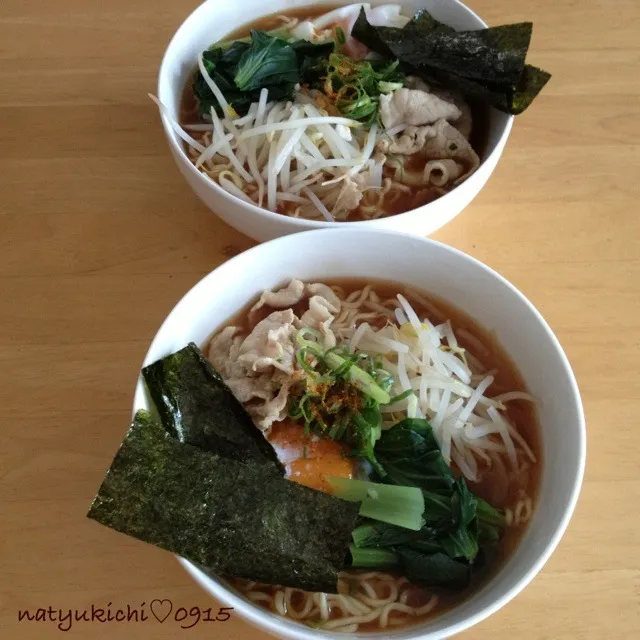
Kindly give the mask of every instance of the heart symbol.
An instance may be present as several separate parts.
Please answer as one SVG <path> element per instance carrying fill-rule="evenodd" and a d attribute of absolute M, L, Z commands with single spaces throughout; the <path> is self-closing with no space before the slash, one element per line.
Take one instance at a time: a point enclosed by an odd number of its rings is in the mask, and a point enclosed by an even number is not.
<path fill-rule="evenodd" d="M 172 601 L 168 599 L 155 599 L 150 602 L 150 608 L 152 613 L 159 622 L 162 623 L 168 618 L 172 611 Z"/>

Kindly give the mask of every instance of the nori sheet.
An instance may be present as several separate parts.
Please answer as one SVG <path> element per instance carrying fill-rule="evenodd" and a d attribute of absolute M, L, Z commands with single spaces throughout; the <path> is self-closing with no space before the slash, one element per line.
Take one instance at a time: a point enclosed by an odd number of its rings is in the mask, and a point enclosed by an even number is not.
<path fill-rule="evenodd" d="M 142 373 L 151 396 L 157 408 L 163 425 L 170 434 L 180 441 L 217 454 L 223 457 L 246 462 L 269 462 L 275 464 L 283 475 L 284 471 L 274 450 L 254 424 L 249 415 L 224 382 L 219 374 L 194 343 L 189 343 L 186 347 L 142 369 Z"/>
<path fill-rule="evenodd" d="M 213 454 L 175 440 L 145 411 L 139 410 L 91 506 L 88 516 L 104 525 L 177 554 L 216 573 L 307 590 L 336 593 L 337 589 L 337 573 L 343 568 L 360 505 L 297 484 L 279 475 L 271 464 L 247 464 Z"/>
<path fill-rule="evenodd" d="M 393 47 L 395 52 L 404 62 L 418 66 L 423 64 L 446 71 L 450 71 L 460 76 L 486 83 L 511 86 L 517 84 L 524 68 L 526 55 L 530 44 L 533 26 L 531 22 L 526 22 L 461 32 L 435 20 L 427 11 L 423 9 L 398 33 L 402 36 L 394 40 Z"/>
<path fill-rule="evenodd" d="M 551 77 L 549 73 L 525 63 L 532 32 L 532 24 L 527 22 L 469 31 L 458 31 L 436 20 L 425 10 L 418 12 L 404 28 L 372 26 L 368 21 L 362 9 L 350 34 L 375 52 L 389 58 L 399 60 L 404 71 L 417 74 L 429 82 L 459 89 L 467 95 L 485 102 L 507 113 L 516 115 L 522 113 L 533 101 Z"/>

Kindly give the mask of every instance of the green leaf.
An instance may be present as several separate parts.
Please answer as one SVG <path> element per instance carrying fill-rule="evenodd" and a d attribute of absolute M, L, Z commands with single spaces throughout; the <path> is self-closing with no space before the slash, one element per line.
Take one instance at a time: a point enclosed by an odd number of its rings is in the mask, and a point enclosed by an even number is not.
<path fill-rule="evenodd" d="M 504 514 L 499 510 L 493 507 L 484 500 L 477 498 L 477 514 L 480 521 L 486 524 L 504 528 L 505 524 Z"/>
<path fill-rule="evenodd" d="M 502 518 L 499 512 L 473 494 L 462 477 L 456 479 L 452 471 L 443 458 L 429 422 L 423 419 L 406 419 L 383 433 L 375 449 L 375 455 L 386 473 L 382 481 L 407 486 L 413 486 L 422 488 L 425 507 L 423 517 L 426 524 L 413 536 L 404 535 L 392 529 L 379 530 L 357 528 L 358 544 L 389 546 L 385 540 L 398 538 L 396 552 L 405 547 L 424 554 L 444 553 L 456 561 L 465 562 L 471 567 L 480 552 L 480 544 L 494 544 L 500 537 Z M 457 564 L 452 566 L 456 572 L 461 571 Z"/>
<path fill-rule="evenodd" d="M 221 90 L 227 100 L 239 114 L 244 115 L 248 109 L 255 96 L 251 94 L 240 92 L 235 85 L 233 74 L 237 61 L 249 45 L 242 42 L 225 49 L 219 47 L 203 52 L 203 63 L 208 73 Z M 218 115 L 225 116 L 217 100 L 199 70 L 194 76 L 193 87 L 194 94 L 198 99 L 201 116 L 209 116 L 212 106 Z"/>
<path fill-rule="evenodd" d="M 450 589 L 459 590 L 468 586 L 472 571 L 472 566 L 464 560 L 458 560 L 444 553 L 439 546 L 428 543 L 412 542 L 408 544 L 393 545 L 386 547 L 377 547 L 350 545 L 351 564 L 352 568 L 387 569 L 393 569 L 405 576 L 413 583 L 429 587 L 442 587 Z"/>
<path fill-rule="evenodd" d="M 429 537 L 422 537 L 415 540 L 408 542 L 405 546 L 415 551 L 418 551 L 425 554 L 430 554 L 443 551 L 443 547 L 435 538 Z"/>
<path fill-rule="evenodd" d="M 403 487 L 337 477 L 326 477 L 331 487 L 333 495 L 345 500 L 356 502 L 360 502 L 359 514 L 364 517 L 373 519 L 416 531 L 420 530 L 423 524 L 424 500 L 422 493 L 417 487 Z"/>
<path fill-rule="evenodd" d="M 462 589 L 468 585 L 471 577 L 471 568 L 467 563 L 456 560 L 443 553 L 436 553 L 426 554 L 407 547 L 400 547 L 391 549 L 400 559 L 402 566 L 402 573 L 411 581 L 421 585 L 432 587 L 444 587 L 454 589 Z"/>
<path fill-rule="evenodd" d="M 362 548 L 374 547 L 387 547 L 411 543 L 422 539 L 424 535 L 421 531 L 413 531 L 409 529 L 381 522 L 375 522 L 369 521 L 358 526 L 352 533 L 352 537 L 355 545 Z"/>
<path fill-rule="evenodd" d="M 376 447 L 375 452 L 386 471 L 385 482 L 401 482 L 421 488 L 425 504 L 423 525 L 418 531 L 405 529 L 382 522 L 363 522 L 351 533 L 357 548 L 392 550 L 400 559 L 399 571 L 413 581 L 426 585 L 460 589 L 467 585 L 480 553 L 480 545 L 494 544 L 499 540 L 502 522 L 501 513 L 475 496 L 468 488 L 463 478 L 456 479 L 442 458 L 430 425 L 425 419 L 405 420 L 384 433 Z"/>
<path fill-rule="evenodd" d="M 477 498 L 477 505 L 476 510 L 477 518 L 478 540 L 481 545 L 491 545 L 497 543 L 505 526 L 505 520 L 503 512 L 491 506 L 484 500 Z"/>
<path fill-rule="evenodd" d="M 269 90 L 269 100 L 284 100 L 292 97 L 295 85 L 301 80 L 301 66 L 306 68 L 310 60 L 316 61 L 325 60 L 334 48 L 333 40 L 319 44 L 301 40 L 290 42 L 283 38 L 281 29 L 268 32 L 252 31 L 250 36 L 230 42 L 224 42 L 202 53 L 204 66 L 229 103 L 240 116 L 246 114 L 251 104 L 258 101 L 262 87 Z M 225 116 L 201 73 L 198 70 L 194 76 L 193 85 L 194 94 L 198 98 L 201 116 L 208 116 L 212 107 L 220 116 Z"/>
<path fill-rule="evenodd" d="M 450 468 L 444 460 L 430 426 L 427 420 L 407 419 L 388 430 L 384 431 L 375 449 L 376 457 L 386 472 L 385 481 L 397 484 L 417 486 L 429 491 L 450 490 L 454 483 L 455 479 Z"/>
<path fill-rule="evenodd" d="M 297 56 L 299 64 L 308 59 L 314 60 L 325 59 L 334 51 L 335 45 L 334 41 L 329 39 L 320 43 L 316 43 L 305 40 L 298 40 L 290 43 Z"/>
<path fill-rule="evenodd" d="M 236 87 L 242 91 L 256 90 L 273 85 L 290 85 L 292 89 L 300 80 L 298 58 L 294 49 L 287 41 L 270 36 L 263 32 L 251 30 L 251 44 L 239 59 L 234 80 Z"/>
<path fill-rule="evenodd" d="M 250 41 L 246 42 L 236 41 L 227 47 L 216 49 L 221 52 L 220 61 L 225 68 L 229 68 L 234 67 L 238 64 L 242 57 L 250 47 Z M 204 52 L 203 57 L 205 57 L 208 52 Z M 215 49 L 211 51 L 216 51 Z"/>
<path fill-rule="evenodd" d="M 454 519 L 458 523 L 462 526 L 467 526 L 476 518 L 478 501 L 475 495 L 470 492 L 464 479 L 458 478 L 455 483 L 456 490 L 453 495 L 451 501 L 451 507 Z"/>
<path fill-rule="evenodd" d="M 463 558 L 470 562 L 474 560 L 478 554 L 479 548 L 477 537 L 477 532 L 474 527 L 463 525 L 454 531 L 438 540 L 440 545 L 451 558 Z"/>
<path fill-rule="evenodd" d="M 350 551 L 351 559 L 350 566 L 354 568 L 362 568 L 389 569 L 397 567 L 399 560 L 398 556 L 392 552 L 379 549 L 359 548 L 354 545 L 350 545 Z"/>

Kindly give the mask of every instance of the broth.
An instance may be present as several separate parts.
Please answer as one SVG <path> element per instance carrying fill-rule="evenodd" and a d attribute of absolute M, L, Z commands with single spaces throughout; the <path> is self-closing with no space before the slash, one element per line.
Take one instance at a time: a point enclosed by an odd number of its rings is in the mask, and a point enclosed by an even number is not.
<path fill-rule="evenodd" d="M 463 592 L 453 593 L 439 589 L 428 589 L 413 585 L 402 587 L 408 590 L 407 602 L 416 607 L 427 604 L 434 593 L 438 596 L 438 606 L 424 616 L 408 619 L 392 628 L 418 624 L 455 606 L 473 594 L 498 572 L 517 547 L 526 530 L 528 520 L 517 523 L 517 503 L 529 500 L 528 513 L 530 517 L 537 499 L 542 471 L 542 451 L 537 412 L 533 403 L 522 400 L 506 402 L 506 416 L 517 429 L 535 455 L 537 463 L 520 462 L 519 471 L 505 471 L 506 465 L 500 469 L 484 469 L 478 482 L 468 482 L 470 490 L 495 507 L 512 511 L 515 521 L 507 527 L 496 549 L 479 559 L 480 569 L 474 572 L 471 584 Z M 495 335 L 484 328 L 463 311 L 443 300 L 422 292 L 413 292 L 400 285 L 384 281 L 364 281 L 357 279 L 323 280 L 335 290 L 343 300 L 351 293 L 371 284 L 381 301 L 394 299 L 399 292 L 407 297 L 420 318 L 428 318 L 434 325 L 449 320 L 459 343 L 479 360 L 486 371 L 495 370 L 495 379 L 490 388 L 492 397 L 510 391 L 527 391 L 524 382 L 514 363 L 499 344 Z M 257 324 L 276 309 L 267 305 L 251 316 L 248 312 L 255 300 L 223 326 L 239 326 L 243 333 L 249 333 Z M 274 596 L 280 588 L 272 585 L 254 585 L 242 580 L 231 579 L 232 583 L 242 592 L 253 588 Z M 273 430 L 279 455 L 283 443 L 280 436 L 283 423 L 275 423 Z M 358 631 L 381 631 L 376 620 L 369 624 L 361 624 Z M 389 585 L 383 579 L 373 586 L 378 596 L 383 597 L 382 591 Z M 376 328 L 382 328 L 386 321 L 383 317 L 369 322 Z M 329 469 L 335 473 L 335 451 L 330 453 Z M 297 317 L 303 311 L 304 301 L 292 307 Z M 303 596 L 294 594 L 291 604 Z M 299 439 L 305 439 L 300 425 Z M 315 488 L 324 488 L 320 485 L 309 484 Z M 293 480 L 295 475 L 288 470 Z"/>
<path fill-rule="evenodd" d="M 368 220 L 372 218 L 385 217 L 407 212 L 434 201 L 449 191 L 436 186 L 407 184 L 393 189 L 378 202 L 375 191 L 365 191 L 361 205 L 348 212 L 343 221 L 357 221 Z M 251 30 L 267 31 L 279 27 L 282 23 L 281 16 L 285 15 L 289 18 L 312 19 L 339 7 L 340 5 L 321 4 L 293 9 L 283 12 L 266 15 L 242 26 L 222 38 L 220 42 L 229 41 L 248 36 Z M 473 125 L 469 141 L 482 162 L 486 154 L 488 125 L 488 108 L 476 101 L 466 98 L 471 110 Z M 181 125 L 201 124 L 197 100 L 192 89 L 192 79 L 197 70 L 196 68 L 187 81 L 183 90 L 179 115 L 179 121 Z M 285 202 L 278 203 L 277 212 L 296 217 L 297 202 Z M 385 164 L 383 170 L 383 178 L 393 178 L 395 173 L 393 168 Z M 191 152 L 185 142 L 185 149 L 194 162 L 200 154 Z M 421 172 L 425 162 L 423 158 L 423 163 L 419 170 Z M 414 158 L 414 163 L 420 158 Z"/>

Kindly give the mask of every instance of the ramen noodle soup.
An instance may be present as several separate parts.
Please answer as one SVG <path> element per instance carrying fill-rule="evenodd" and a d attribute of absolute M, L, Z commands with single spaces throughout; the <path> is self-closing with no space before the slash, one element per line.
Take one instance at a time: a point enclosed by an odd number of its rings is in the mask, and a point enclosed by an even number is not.
<path fill-rule="evenodd" d="M 350 561 L 339 576 L 337 593 L 321 593 L 229 577 L 238 591 L 256 605 L 315 628 L 340 632 L 377 631 L 417 624 L 456 605 L 494 575 L 517 546 L 534 512 L 541 472 L 541 446 L 535 404 L 514 364 L 492 335 L 457 308 L 430 296 L 392 283 L 351 280 L 312 283 L 294 280 L 279 289 L 267 291 L 211 338 L 205 353 L 283 462 L 288 480 L 349 499 L 343 487 L 355 479 L 378 482 L 367 487 L 410 485 L 421 489 L 426 502 L 417 531 L 408 531 L 409 521 L 394 526 L 363 517 L 353 532 Z M 361 442 L 377 429 L 371 449 Z M 441 477 L 452 479 L 447 489 L 442 490 Z M 431 439 L 431 451 L 423 457 Z"/>
<path fill-rule="evenodd" d="M 382 95 L 380 113 L 389 126 L 385 127 L 379 123 L 371 130 L 376 112 L 366 114 L 370 122 L 350 131 L 343 125 L 322 122 L 303 133 L 305 137 L 296 143 L 297 132 L 283 134 L 295 143 L 287 160 L 289 176 L 280 176 L 274 202 L 267 207 L 286 215 L 322 220 L 323 212 L 309 192 L 317 196 L 329 212 L 331 220 L 365 220 L 405 212 L 432 201 L 461 182 L 477 168 L 483 150 L 487 115 L 484 106 L 454 92 L 429 88 L 419 78 L 409 76 L 394 84 L 394 89 Z M 339 9 L 319 6 L 304 8 L 281 15 L 266 16 L 233 32 L 225 39 L 232 42 L 247 37 L 253 31 L 276 33 L 285 38 L 295 38 L 297 34 L 312 35 L 314 42 L 333 39 L 337 28 L 347 28 L 355 20 L 360 4 Z M 334 88 L 326 82 L 316 88 L 302 84 L 291 101 L 267 103 L 261 121 L 276 123 L 285 120 L 293 121 L 341 114 L 334 102 L 340 102 L 350 85 Z M 195 164 L 215 180 L 224 170 L 222 186 L 229 180 L 256 204 L 265 204 L 259 181 L 249 182 L 238 179 L 233 167 L 224 156 L 202 163 L 199 149 L 187 144 L 188 152 Z M 194 89 L 196 85 L 190 81 L 186 85 L 182 101 L 181 122 L 204 147 L 211 147 L 212 131 L 199 132 L 202 122 L 202 110 Z M 405 99 L 405 95 L 426 113 L 423 117 L 411 114 L 410 122 L 427 122 L 427 96 L 431 96 L 459 129 L 444 119 L 428 128 L 405 124 L 394 105 Z M 343 47 L 345 54 L 333 54 L 338 71 L 352 78 L 371 63 L 360 60 L 367 49 L 351 38 Z M 256 158 L 257 168 L 268 171 L 267 134 L 257 141 Z M 369 159 L 359 165 L 332 166 L 336 159 L 351 162 L 370 142 Z M 405 21 L 397 7 L 374 15 L 400 24 Z M 424 144 L 424 134 L 440 128 L 444 134 L 439 143 Z M 459 148 L 454 154 L 444 149 L 445 137 L 459 139 Z M 326 167 L 314 172 L 311 159 L 305 156 L 305 149 Z M 244 124 L 239 125 L 238 131 L 256 123 L 245 116 Z M 402 106 L 413 110 L 413 102 Z M 282 164 L 278 155 L 275 169 Z M 410 88 L 394 95 L 403 86 Z M 265 167 L 259 163 L 261 151 Z M 252 173 L 247 161 L 246 170 Z"/>
<path fill-rule="evenodd" d="M 367 220 L 402 213 L 432 202 L 464 182 L 477 170 L 485 153 L 490 107 L 517 116 L 527 108 L 552 76 L 524 62 L 533 30 L 531 22 L 460 32 L 436 20 L 425 8 L 411 17 L 398 3 L 375 6 L 364 3 L 337 7 L 313 6 L 261 18 L 234 31 L 199 54 L 184 90 L 179 121 L 170 118 L 166 108 L 152 95 L 177 135 L 181 137 L 195 166 L 221 188 L 246 203 L 289 216 L 326 222 Z"/>

